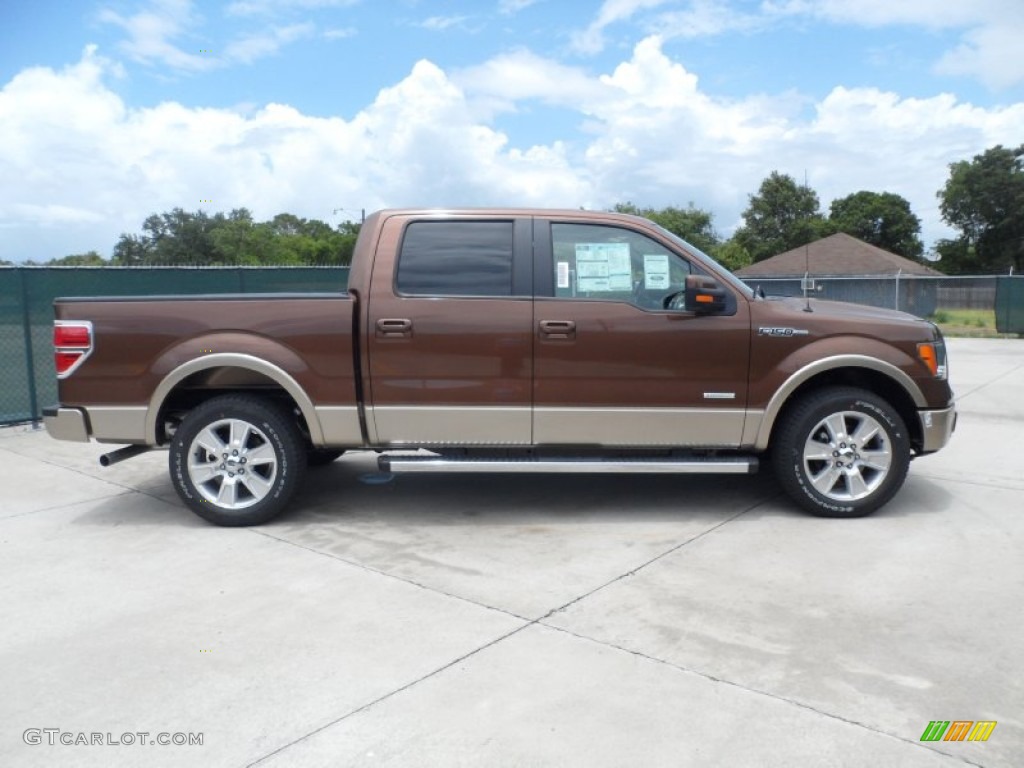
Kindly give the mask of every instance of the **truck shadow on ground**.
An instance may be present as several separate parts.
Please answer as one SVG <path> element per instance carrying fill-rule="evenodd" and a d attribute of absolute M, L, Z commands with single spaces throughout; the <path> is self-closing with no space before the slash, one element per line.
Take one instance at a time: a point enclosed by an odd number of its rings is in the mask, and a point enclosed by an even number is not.
<path fill-rule="evenodd" d="M 315 520 L 321 522 L 373 518 L 441 524 L 464 524 L 467 519 L 480 518 L 492 523 L 522 524 L 526 521 L 541 519 L 553 523 L 583 519 L 612 522 L 636 518 L 645 522 L 728 517 L 746 510 L 749 517 L 804 515 L 785 495 L 767 466 L 754 475 L 702 475 L 442 474 L 387 474 L 378 472 L 372 455 L 348 456 L 328 466 L 310 470 L 291 507 L 279 520 L 290 523 Z M 927 479 L 911 477 L 896 498 L 874 516 L 901 517 L 949 508 L 954 499 L 945 489 Z"/>
<path fill-rule="evenodd" d="M 787 498 L 767 466 L 754 475 L 631 475 L 513 474 L 386 474 L 378 471 L 373 453 L 348 455 L 328 466 L 310 469 L 288 510 L 268 526 L 314 524 L 467 525 L 479 520 L 489 525 L 570 524 L 585 521 L 594 523 L 706 521 L 724 520 L 742 512 L 745 519 L 800 517 L 805 514 Z M 207 525 L 188 511 L 174 494 L 168 478 L 156 476 L 137 489 L 153 499 L 140 505 L 132 501 L 134 494 L 102 502 L 78 520 L 95 525 L 149 524 L 162 525 Z M 894 500 L 869 518 L 896 518 L 941 511 L 953 505 L 955 499 L 939 482 L 912 474 Z"/>

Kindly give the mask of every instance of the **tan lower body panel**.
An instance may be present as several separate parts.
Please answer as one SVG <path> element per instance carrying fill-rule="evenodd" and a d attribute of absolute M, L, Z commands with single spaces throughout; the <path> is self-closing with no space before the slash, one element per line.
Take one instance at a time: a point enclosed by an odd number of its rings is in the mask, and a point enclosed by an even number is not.
<path fill-rule="evenodd" d="M 535 445 L 596 445 L 612 447 L 710 447 L 735 448 L 741 445 L 745 416 L 744 409 L 656 408 L 542 408 L 535 408 L 533 436 Z"/>
<path fill-rule="evenodd" d="M 91 406 L 86 409 L 93 438 L 102 443 L 146 443 L 146 422 L 148 410 L 147 406 Z"/>
<path fill-rule="evenodd" d="M 749 432 L 756 433 L 762 414 L 756 411 L 749 416 L 744 409 L 677 408 L 538 408 L 533 411 L 526 407 L 417 407 L 387 406 L 370 410 L 371 442 L 377 445 L 443 446 L 470 446 L 589 445 L 630 448 L 695 447 L 736 448 L 750 445 Z M 336 440 L 328 440 L 328 444 L 341 444 Z"/>
<path fill-rule="evenodd" d="M 320 406 L 315 408 L 315 413 L 320 424 L 323 437 L 323 445 L 343 447 L 354 447 L 363 445 L 362 432 L 359 419 L 359 412 L 357 406 Z"/>
<path fill-rule="evenodd" d="M 372 420 L 376 434 L 371 436 L 371 441 L 379 445 L 432 445 L 475 446 L 530 445 L 532 408 L 520 407 L 385 406 L 372 408 Z"/>

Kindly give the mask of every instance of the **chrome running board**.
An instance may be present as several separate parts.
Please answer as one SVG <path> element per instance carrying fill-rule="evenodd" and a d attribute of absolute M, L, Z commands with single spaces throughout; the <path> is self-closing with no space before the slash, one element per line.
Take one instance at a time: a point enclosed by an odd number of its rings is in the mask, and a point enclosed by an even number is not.
<path fill-rule="evenodd" d="M 390 456 L 386 454 L 379 456 L 378 463 L 382 472 L 403 473 L 420 472 L 523 473 L 672 474 L 755 474 L 758 468 L 758 458 L 750 456 L 665 458 L 627 458 L 618 457 L 614 459 L 559 457 L 479 458 L 429 455 L 415 456 Z"/>

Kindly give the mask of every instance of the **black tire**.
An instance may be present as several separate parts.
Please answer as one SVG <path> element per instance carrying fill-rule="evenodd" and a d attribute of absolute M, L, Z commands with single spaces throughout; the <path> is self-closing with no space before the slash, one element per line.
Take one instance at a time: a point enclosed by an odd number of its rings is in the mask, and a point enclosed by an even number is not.
<path fill-rule="evenodd" d="M 319 467 L 329 465 L 346 452 L 344 449 L 320 448 L 310 447 L 306 449 L 307 467 Z"/>
<path fill-rule="evenodd" d="M 282 512 L 298 487 L 305 469 L 305 448 L 297 424 L 287 410 L 272 401 L 252 396 L 227 395 L 216 397 L 197 407 L 187 415 L 175 433 L 169 448 L 169 464 L 171 479 L 180 498 L 195 513 L 209 522 L 223 526 L 249 526 L 267 522 Z"/>
<path fill-rule="evenodd" d="M 789 496 L 806 511 L 821 517 L 852 518 L 868 515 L 887 503 L 904 484 L 910 461 L 910 442 L 906 427 L 898 412 L 885 400 L 867 391 L 850 387 L 835 387 L 812 392 L 784 413 L 771 445 L 772 460 L 779 481 Z"/>

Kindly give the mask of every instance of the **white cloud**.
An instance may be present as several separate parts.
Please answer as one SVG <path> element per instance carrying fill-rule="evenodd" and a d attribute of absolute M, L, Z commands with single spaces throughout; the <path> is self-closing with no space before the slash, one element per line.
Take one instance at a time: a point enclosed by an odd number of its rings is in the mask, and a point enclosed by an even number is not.
<path fill-rule="evenodd" d="M 636 26 L 667 39 L 691 39 L 717 36 L 729 32 L 763 31 L 794 20 L 810 19 L 838 25 L 874 28 L 905 26 L 960 34 L 959 42 L 933 63 L 936 73 L 944 75 L 958 75 L 976 79 L 998 91 L 1024 83 L 1024 56 L 1020 55 L 1020 41 L 1024 39 L 1024 0 L 975 0 L 956 2 L 939 2 L 931 0 L 763 0 L 758 5 L 730 0 L 605 0 L 588 26 L 576 32 L 571 39 L 572 50 L 582 54 L 596 54 L 605 49 L 605 31 L 613 25 L 633 21 Z"/>
<path fill-rule="evenodd" d="M 237 0 L 228 4 L 225 12 L 229 15 L 238 16 L 271 15 L 294 10 L 312 10 L 326 8 L 350 7 L 358 4 L 363 0 Z"/>
<path fill-rule="evenodd" d="M 807 16 L 836 23 L 872 27 L 905 25 L 937 30 L 961 30 L 962 35 L 960 43 L 942 56 L 934 65 L 939 74 L 955 74 L 976 78 L 992 88 L 999 89 L 1007 88 L 1024 82 L 1024 57 L 1020 53 L 1021 41 L 1024 37 L 1024 3 L 1019 0 L 972 0 L 968 2 L 937 2 L 933 0 L 781 0 L 766 0 L 761 9 L 767 17 Z"/>
<path fill-rule="evenodd" d="M 951 94 L 916 100 L 870 88 L 836 88 L 807 115 L 804 101 L 790 93 L 727 101 L 705 91 L 698 76 L 665 54 L 659 37 L 639 43 L 629 58 L 601 76 L 524 51 L 505 54 L 474 68 L 450 74 L 424 60 L 349 119 L 308 116 L 289 106 L 272 103 L 250 111 L 194 108 L 171 102 L 144 109 L 128 108 L 114 90 L 117 67 L 89 48 L 78 63 L 59 71 L 46 68 L 24 69 L 0 90 L 0 177 L 19 182 L 0 186 L 0 258 L 46 258 L 95 249 L 108 254 L 121 231 L 136 232 L 147 215 L 173 208 L 223 210 L 245 206 L 262 219 L 283 211 L 329 220 L 336 207 L 515 205 L 606 207 L 625 200 L 654 205 L 695 203 L 714 212 L 719 229 L 727 233 L 736 224 L 749 195 L 772 169 L 801 178 L 805 169 L 825 208 L 832 199 L 864 188 L 905 195 L 924 222 L 926 241 L 943 234 L 935 199 L 950 162 L 970 157 L 997 143 L 1018 144 L 1024 103 L 987 109 L 960 102 Z M 576 112 L 584 128 L 533 146 L 516 146 L 493 124 L 503 110 L 526 108 L 538 103 Z"/>
<path fill-rule="evenodd" d="M 354 27 L 345 27 L 343 28 L 336 28 L 325 30 L 323 35 L 326 39 L 333 40 L 347 39 L 355 36 L 358 34 L 358 30 Z"/>
<path fill-rule="evenodd" d="M 229 62 L 250 63 L 256 60 L 276 53 L 283 47 L 300 39 L 311 37 L 315 31 L 313 23 L 303 23 L 274 28 L 261 33 L 240 38 L 229 43 L 224 49 L 223 60 Z"/>
<path fill-rule="evenodd" d="M 692 39 L 716 36 L 729 32 L 754 30 L 766 26 L 766 19 L 762 15 L 734 10 L 726 0 L 693 0 L 686 9 L 661 13 L 649 26 L 652 31 L 656 31 L 666 39 L 673 38 Z"/>
<path fill-rule="evenodd" d="M 537 100 L 550 105 L 567 107 L 587 113 L 588 105 L 605 97 L 606 86 L 581 68 L 569 66 L 552 59 L 543 57 L 523 48 L 499 55 L 479 65 L 453 73 L 453 79 L 470 93 L 474 103 L 483 109 L 478 113 L 484 118 L 501 111 L 515 111 L 519 102 Z"/>
<path fill-rule="evenodd" d="M 605 47 L 604 31 L 608 26 L 628 20 L 641 11 L 664 5 L 669 0 L 604 0 L 596 16 L 587 28 L 574 34 L 572 40 L 572 48 L 579 53 L 586 54 L 597 54 Z"/>
<path fill-rule="evenodd" d="M 539 2 L 541 0 L 501 0 L 499 4 L 499 10 L 502 14 L 509 15 L 515 14 Z"/>
<path fill-rule="evenodd" d="M 99 20 L 122 28 L 127 36 L 117 47 L 134 61 L 149 65 L 162 65 L 180 72 L 200 72 L 235 64 L 249 64 L 258 59 L 275 54 L 284 46 L 313 35 L 316 27 L 310 22 L 270 26 L 263 31 L 238 37 L 227 42 L 221 50 L 210 50 L 208 41 L 186 51 L 179 42 L 183 39 L 199 40 L 196 32 L 201 26 L 202 19 L 194 12 L 192 0 L 151 0 L 147 8 L 131 16 L 123 16 L 108 9 L 101 11 Z M 306 5 L 316 5 L 315 0 L 305 0 Z"/>
<path fill-rule="evenodd" d="M 453 16 L 435 16 L 429 17 L 418 24 L 422 28 L 433 31 L 443 31 L 452 28 L 464 28 L 471 17 L 463 15 L 455 15 Z"/>
<path fill-rule="evenodd" d="M 217 61 L 213 56 L 195 51 L 187 52 L 173 42 L 197 22 L 190 0 L 154 0 L 147 9 L 130 16 L 123 16 L 107 8 L 100 13 L 100 20 L 121 27 L 128 36 L 118 47 L 133 60 L 147 64 L 160 63 L 179 70 L 194 71 L 203 71 L 217 66 Z"/>
<path fill-rule="evenodd" d="M 1024 82 L 1024 56 L 1020 50 L 1024 37 L 1024 22 L 1014 26 L 986 26 L 973 29 L 965 35 L 963 42 L 954 49 L 947 52 L 937 64 L 935 69 L 940 73 L 976 77 L 992 89 L 1006 89 Z"/>

